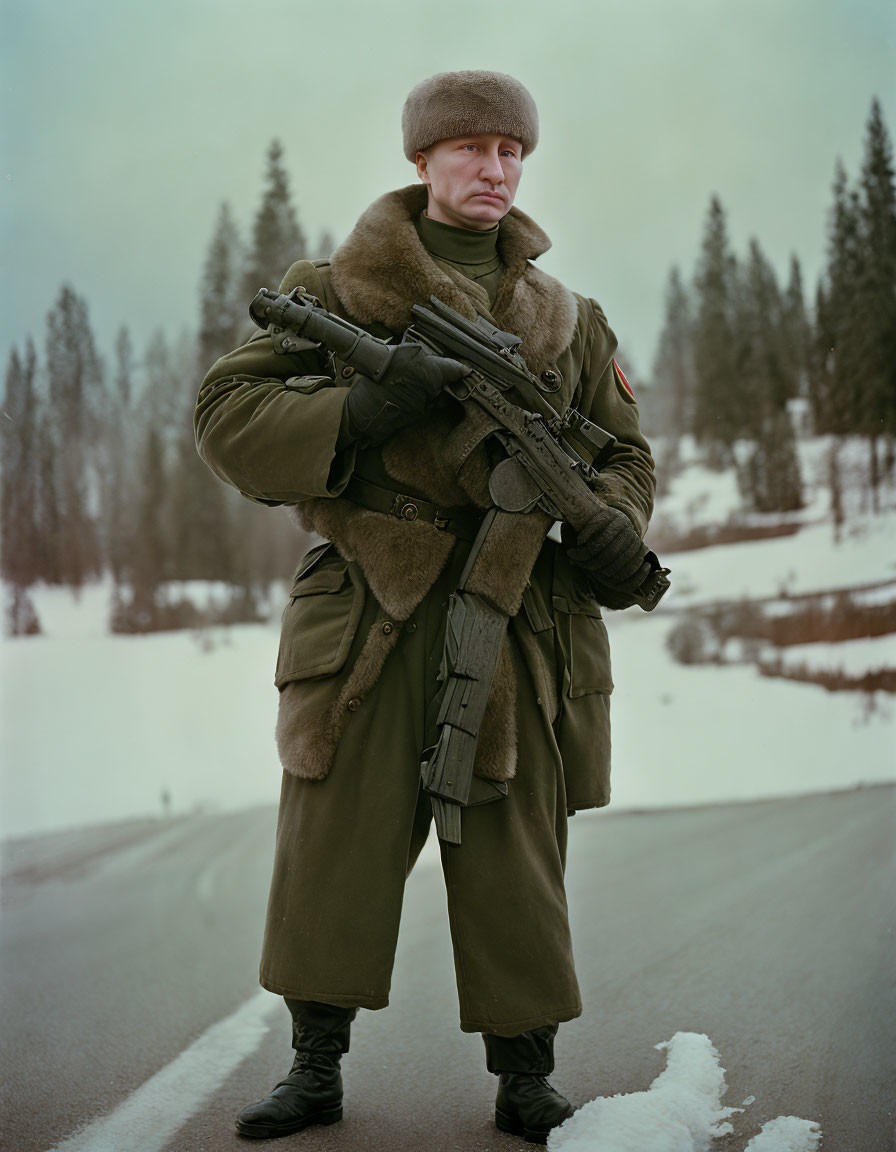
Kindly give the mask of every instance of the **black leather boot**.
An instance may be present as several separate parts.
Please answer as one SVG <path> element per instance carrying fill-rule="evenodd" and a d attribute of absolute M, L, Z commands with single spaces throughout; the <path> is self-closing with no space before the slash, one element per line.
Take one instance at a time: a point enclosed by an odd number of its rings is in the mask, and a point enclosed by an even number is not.
<path fill-rule="evenodd" d="M 567 1099 L 553 1089 L 545 1077 L 554 1069 L 553 1043 L 557 1030 L 557 1025 L 549 1025 L 509 1038 L 484 1033 L 488 1070 L 500 1076 L 496 1101 L 495 1122 L 499 1130 L 523 1136 L 527 1142 L 546 1144 L 549 1132 L 573 1114 L 574 1110 Z"/>
<path fill-rule="evenodd" d="M 284 998 L 293 1018 L 293 1044 L 296 1054 L 291 1070 L 264 1099 L 243 1109 L 236 1118 L 236 1130 L 241 1135 L 257 1138 L 271 1138 L 288 1135 L 315 1124 L 332 1124 L 342 1119 L 342 1081 L 340 1067 L 340 1056 L 349 1050 L 350 1025 L 358 1009 Z"/>

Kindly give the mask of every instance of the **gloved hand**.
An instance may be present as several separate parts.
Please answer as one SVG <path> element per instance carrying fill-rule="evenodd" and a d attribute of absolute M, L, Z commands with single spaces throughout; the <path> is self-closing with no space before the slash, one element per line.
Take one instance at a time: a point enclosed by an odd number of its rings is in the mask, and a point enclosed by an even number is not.
<path fill-rule="evenodd" d="M 446 384 L 459 380 L 471 370 L 467 366 L 453 359 L 438 356 L 421 344 L 411 341 L 396 346 L 389 366 L 379 382 L 375 382 L 364 376 L 357 376 L 345 401 L 340 439 L 352 441 L 364 440 L 374 444 L 382 443 L 398 429 L 418 421 Z"/>
<path fill-rule="evenodd" d="M 626 515 L 618 510 L 601 503 L 593 520 L 579 532 L 575 546 L 566 548 L 569 559 L 584 568 L 599 581 L 621 592 L 636 590 L 652 571 L 651 563 L 646 560 L 648 549 Z"/>

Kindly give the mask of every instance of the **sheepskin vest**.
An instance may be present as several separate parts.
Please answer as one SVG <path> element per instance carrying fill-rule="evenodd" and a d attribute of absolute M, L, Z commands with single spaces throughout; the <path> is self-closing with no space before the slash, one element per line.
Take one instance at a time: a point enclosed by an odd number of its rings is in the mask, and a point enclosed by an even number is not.
<path fill-rule="evenodd" d="M 578 315 L 574 296 L 559 282 L 530 263 L 551 246 L 546 234 L 526 215 L 514 207 L 501 221 L 496 247 L 504 267 L 492 309 L 485 290 L 451 267 L 437 264 L 421 243 L 414 222 L 426 205 L 426 187 L 415 185 L 382 196 L 368 208 L 328 263 L 314 267 L 331 309 L 334 294 L 344 315 L 369 329 L 385 328 L 397 336 L 412 322 L 411 306 L 435 296 L 471 320 L 479 314 L 522 339 L 522 352 L 535 375 L 552 368 L 572 340 Z M 347 560 L 358 562 L 383 613 L 399 627 L 385 633 L 377 619 L 326 718 L 327 741 L 290 758 L 298 774 L 317 778 L 326 775 L 345 721 L 347 701 L 369 691 L 398 640 L 401 628 L 429 591 L 455 547 L 456 538 L 421 520 L 408 522 L 337 497 L 308 499 L 292 509 L 302 527 L 332 541 Z M 444 508 L 491 507 L 487 483 L 490 469 L 484 442 L 496 426 L 483 411 L 471 404 L 435 408 L 424 420 L 393 435 L 382 448 L 382 466 L 397 490 L 410 491 Z M 465 586 L 511 617 L 518 613 L 524 589 L 552 521 L 537 509 L 527 514 L 499 512 Z M 497 780 L 511 779 L 516 769 L 515 676 L 506 639 L 482 727 L 474 769 L 478 775 Z M 313 266 L 301 261 L 288 272 L 280 290 L 287 291 L 308 279 Z"/>

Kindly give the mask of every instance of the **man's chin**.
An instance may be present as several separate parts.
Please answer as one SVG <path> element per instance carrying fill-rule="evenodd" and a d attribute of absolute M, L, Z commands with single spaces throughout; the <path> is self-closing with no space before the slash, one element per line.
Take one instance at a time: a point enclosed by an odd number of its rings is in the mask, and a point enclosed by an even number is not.
<path fill-rule="evenodd" d="M 475 200 L 465 206 L 463 217 L 469 221 L 468 227 L 478 228 L 490 227 L 499 222 L 506 214 L 510 207 L 503 201 L 495 201 Z"/>

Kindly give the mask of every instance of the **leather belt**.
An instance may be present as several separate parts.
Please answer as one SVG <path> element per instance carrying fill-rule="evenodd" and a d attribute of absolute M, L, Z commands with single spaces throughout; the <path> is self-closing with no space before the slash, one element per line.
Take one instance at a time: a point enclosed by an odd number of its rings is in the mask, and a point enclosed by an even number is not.
<path fill-rule="evenodd" d="M 415 496 L 410 496 L 374 484 L 353 475 L 341 495 L 369 510 L 391 515 L 408 522 L 422 520 L 465 541 L 474 541 L 483 517 L 482 512 L 454 513 L 442 511 L 434 504 Z"/>

